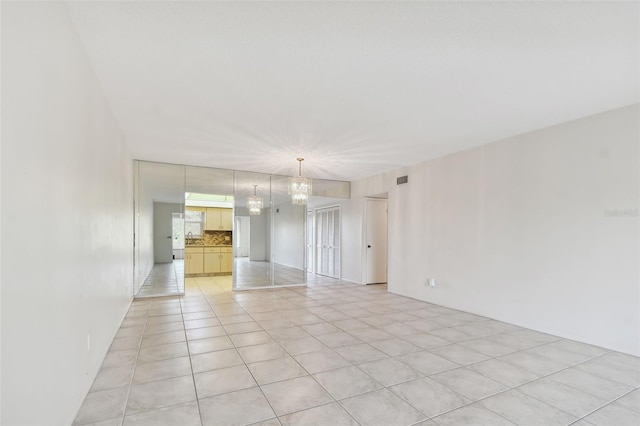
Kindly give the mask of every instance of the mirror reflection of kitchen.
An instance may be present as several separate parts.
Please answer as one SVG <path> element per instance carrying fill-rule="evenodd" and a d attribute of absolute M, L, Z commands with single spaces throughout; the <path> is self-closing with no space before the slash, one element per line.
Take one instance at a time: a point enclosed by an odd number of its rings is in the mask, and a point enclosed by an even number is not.
<path fill-rule="evenodd" d="M 185 196 L 184 235 L 185 246 L 184 250 L 184 270 L 187 287 L 197 282 L 201 286 L 209 284 L 215 284 L 222 287 L 231 288 L 233 267 L 233 208 L 234 204 L 232 196 L 226 195 L 207 194 L 187 192 Z"/>

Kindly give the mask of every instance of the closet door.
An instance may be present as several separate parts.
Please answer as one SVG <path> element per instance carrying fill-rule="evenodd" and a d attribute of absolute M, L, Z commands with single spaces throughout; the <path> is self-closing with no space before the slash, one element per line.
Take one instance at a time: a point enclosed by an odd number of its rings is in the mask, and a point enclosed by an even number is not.
<path fill-rule="evenodd" d="M 336 278 L 340 278 L 340 222 L 339 207 L 330 207 L 332 208 L 320 209 L 316 212 L 316 250 L 317 254 L 316 273 Z"/>

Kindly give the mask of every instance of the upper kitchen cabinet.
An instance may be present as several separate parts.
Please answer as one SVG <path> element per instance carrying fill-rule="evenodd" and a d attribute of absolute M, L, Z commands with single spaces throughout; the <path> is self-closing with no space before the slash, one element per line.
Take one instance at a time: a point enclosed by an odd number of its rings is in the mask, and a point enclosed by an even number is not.
<path fill-rule="evenodd" d="M 204 207 L 190 206 L 186 206 L 185 209 L 187 211 L 193 212 L 206 213 L 206 210 L 208 210 Z"/>
<path fill-rule="evenodd" d="M 233 227 L 233 220 L 232 209 L 228 208 L 212 208 L 208 207 L 206 210 L 206 217 L 205 230 L 215 230 L 232 231 Z"/>
<path fill-rule="evenodd" d="M 221 217 L 220 222 L 222 228 L 220 229 L 224 230 L 231 231 L 233 230 L 233 213 L 232 209 L 226 208 L 222 208 L 220 213 Z"/>

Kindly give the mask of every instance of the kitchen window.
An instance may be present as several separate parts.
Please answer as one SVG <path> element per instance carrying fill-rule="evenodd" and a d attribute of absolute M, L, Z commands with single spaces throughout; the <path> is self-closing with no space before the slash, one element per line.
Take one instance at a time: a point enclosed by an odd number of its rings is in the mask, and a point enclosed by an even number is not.
<path fill-rule="evenodd" d="M 202 237 L 203 233 L 205 217 L 205 213 L 201 211 L 185 211 L 185 236 L 188 236 L 190 231 L 192 236 L 193 237 Z"/>

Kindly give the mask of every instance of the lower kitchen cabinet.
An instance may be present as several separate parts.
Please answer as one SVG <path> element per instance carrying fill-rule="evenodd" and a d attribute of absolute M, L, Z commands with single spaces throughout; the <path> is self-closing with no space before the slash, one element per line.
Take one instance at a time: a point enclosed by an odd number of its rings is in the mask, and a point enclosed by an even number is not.
<path fill-rule="evenodd" d="M 204 261 L 204 273 L 217 273 L 221 272 L 220 267 L 220 253 L 219 248 L 205 248 Z"/>
<path fill-rule="evenodd" d="M 221 272 L 226 273 L 232 273 L 233 267 L 233 255 L 231 247 L 225 247 L 221 249 Z"/>
<path fill-rule="evenodd" d="M 204 273 L 204 252 L 202 247 L 186 247 L 185 250 L 185 274 L 199 274 Z"/>
<path fill-rule="evenodd" d="M 231 247 L 185 247 L 185 274 L 231 274 L 233 269 L 233 255 Z"/>
<path fill-rule="evenodd" d="M 208 247 L 204 249 L 204 273 L 231 273 L 233 266 L 232 248 L 228 247 Z"/>

